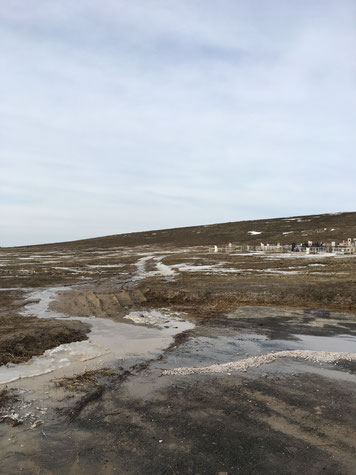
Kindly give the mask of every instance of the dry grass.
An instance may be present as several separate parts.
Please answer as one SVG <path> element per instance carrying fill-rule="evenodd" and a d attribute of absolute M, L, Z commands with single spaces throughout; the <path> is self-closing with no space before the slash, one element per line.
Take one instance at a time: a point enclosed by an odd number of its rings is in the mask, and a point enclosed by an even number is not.
<path fill-rule="evenodd" d="M 16 394 L 15 390 L 13 390 L 5 388 L 5 389 L 1 390 L 0 393 L 0 423 L 6 422 L 7 423 L 13 426 L 17 425 L 20 423 L 17 419 L 9 417 L 6 414 L 6 410 L 19 400 Z"/>
<path fill-rule="evenodd" d="M 85 371 L 86 372 L 69 377 L 58 378 L 53 381 L 55 387 L 59 387 L 64 389 L 68 391 L 77 392 L 87 392 L 89 388 L 98 387 L 102 386 L 100 382 L 103 378 L 112 377 L 117 374 L 114 370 L 107 367 L 104 368 Z"/>
<path fill-rule="evenodd" d="M 56 320 L 40 319 L 33 317 L 24 317 L 11 313 L 0 315 L 0 365 L 5 365 L 9 363 L 19 364 L 29 360 L 34 356 L 38 356 L 48 349 L 53 348 L 65 343 L 70 343 L 74 341 L 81 341 L 87 338 L 86 335 L 89 329 L 89 325 L 76 321 L 72 321 L 64 322 Z"/>
<path fill-rule="evenodd" d="M 7 405 L 8 402 L 10 398 L 9 390 L 5 389 L 4 389 L 0 391 L 0 410 Z"/>
<path fill-rule="evenodd" d="M 86 392 L 83 396 L 78 399 L 72 408 L 65 411 L 69 423 L 72 423 L 80 414 L 86 406 L 92 402 L 99 400 L 103 394 L 105 389 L 105 379 L 113 377 L 118 373 L 111 368 L 105 367 L 104 368 L 85 371 L 83 373 L 68 377 L 59 378 L 52 380 L 55 386 L 55 387 L 62 388 L 67 391 L 76 392 Z"/>
<path fill-rule="evenodd" d="M 128 377 L 133 374 L 132 371 L 139 372 L 147 368 L 149 362 L 143 362 L 135 365 L 128 370 L 124 370 L 121 366 L 115 371 L 107 367 L 97 370 L 86 371 L 78 375 L 57 379 L 53 381 L 56 387 L 61 387 L 68 391 L 85 392 L 85 394 L 78 399 L 72 407 L 65 410 L 64 413 L 66 416 L 69 423 L 74 422 L 85 408 L 91 403 L 99 400 L 102 396 L 106 388 L 107 378 L 109 378 L 116 383 L 121 383 L 127 380 Z"/>

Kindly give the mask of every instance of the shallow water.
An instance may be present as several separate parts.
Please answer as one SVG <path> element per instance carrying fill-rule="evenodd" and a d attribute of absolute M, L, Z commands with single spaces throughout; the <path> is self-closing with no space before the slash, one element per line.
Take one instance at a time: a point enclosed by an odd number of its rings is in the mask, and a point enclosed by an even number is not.
<path fill-rule="evenodd" d="M 0 366 L 0 384 L 9 383 L 21 379 L 34 377 L 53 372 L 57 369 L 66 367 L 79 362 L 85 362 L 103 355 L 107 353 L 102 347 L 98 347 L 87 341 L 77 342 L 69 344 L 64 344 L 47 351 L 40 357 L 33 357 L 29 362 L 18 364 L 9 364 L 5 366 Z"/>
<path fill-rule="evenodd" d="M 245 332 L 229 336 L 207 337 L 199 337 L 191 338 L 174 352 L 171 352 L 160 366 L 162 368 L 187 367 L 199 367 L 226 363 L 243 360 L 250 357 L 265 355 L 276 352 L 283 351 L 305 350 L 342 353 L 352 353 L 356 354 L 356 336 L 350 335 L 341 335 L 328 337 L 324 336 L 301 335 L 295 334 L 292 340 L 288 334 L 288 339 L 270 339 L 266 336 L 258 334 Z"/>
<path fill-rule="evenodd" d="M 59 369 L 74 366 L 78 372 L 88 366 L 88 361 L 95 359 L 96 365 L 103 365 L 107 363 L 130 358 L 140 358 L 149 359 L 157 355 L 170 345 L 173 340 L 174 335 L 194 327 L 192 323 L 184 321 L 176 315 L 166 311 L 162 312 L 157 311 L 149 312 L 133 312 L 127 316 L 137 324 L 116 322 L 105 318 L 69 317 L 49 309 L 49 305 L 59 292 L 69 291 L 70 287 L 58 287 L 53 289 L 37 290 L 28 295 L 30 302 L 26 305 L 22 313 L 24 317 L 34 315 L 39 318 L 77 320 L 90 325 L 91 329 L 88 335 L 88 340 L 61 345 L 56 348 L 47 351 L 41 356 L 32 358 L 28 362 L 21 364 L 4 366 L 0 367 L 0 384 L 8 383 L 19 379 L 28 378 L 55 371 Z"/>
<path fill-rule="evenodd" d="M 356 353 L 356 336 L 350 335 L 322 336 L 306 335 L 294 334 L 294 340 L 288 339 L 289 340 L 277 339 L 269 340 L 267 339 L 261 342 L 261 349 L 265 352 L 292 350 L 310 350 L 317 351 L 340 352 L 347 352 Z"/>

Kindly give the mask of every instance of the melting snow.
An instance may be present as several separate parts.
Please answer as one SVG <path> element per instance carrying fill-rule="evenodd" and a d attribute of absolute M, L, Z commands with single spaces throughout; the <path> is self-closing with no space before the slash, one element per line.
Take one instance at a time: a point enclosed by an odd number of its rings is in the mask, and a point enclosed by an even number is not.
<path fill-rule="evenodd" d="M 150 311 L 133 311 L 128 314 L 123 318 L 130 320 L 137 324 L 144 325 L 151 325 L 156 326 L 161 329 L 174 327 L 177 328 L 183 321 L 186 327 L 186 323 L 180 318 L 178 313 L 174 312 L 168 312 L 164 313 L 160 311 L 156 310 Z"/>
<path fill-rule="evenodd" d="M 65 344 L 61 345 L 53 349 L 45 351 L 43 355 L 32 357 L 28 362 L 19 364 L 10 364 L 0 367 L 0 384 L 8 383 L 23 378 L 32 377 L 51 372 L 70 365 L 76 362 L 84 362 L 98 357 L 105 354 L 109 353 L 109 351 L 88 341 Z"/>
<path fill-rule="evenodd" d="M 87 267 L 94 268 L 117 268 L 122 267 L 125 265 L 123 264 L 104 264 L 100 265 L 87 265 Z"/>
<path fill-rule="evenodd" d="M 195 272 L 216 273 L 236 273 L 241 272 L 244 270 L 242 269 L 226 268 L 222 267 L 222 263 L 218 263 L 220 264 L 212 265 L 197 265 L 177 264 L 173 265 L 172 268 L 176 268 L 181 272 Z"/>
<path fill-rule="evenodd" d="M 231 371 L 246 371 L 250 368 L 254 367 L 258 367 L 264 364 L 271 363 L 280 358 L 293 358 L 302 359 L 317 363 L 333 363 L 340 360 L 356 361 L 356 353 L 348 353 L 302 350 L 286 350 L 247 358 L 242 360 L 223 364 L 215 364 L 210 366 L 200 367 L 185 367 L 165 370 L 161 373 L 164 375 L 187 375 L 197 373 L 227 373 Z"/>

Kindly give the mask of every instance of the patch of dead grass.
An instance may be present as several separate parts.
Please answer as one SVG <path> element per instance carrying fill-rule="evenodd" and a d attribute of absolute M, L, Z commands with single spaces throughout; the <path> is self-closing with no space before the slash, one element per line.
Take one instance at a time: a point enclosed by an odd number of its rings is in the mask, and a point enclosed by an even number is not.
<path fill-rule="evenodd" d="M 82 373 L 69 377 L 58 378 L 54 380 L 52 380 L 55 386 L 62 388 L 67 391 L 78 392 L 87 392 L 89 388 L 99 387 L 103 378 L 112 377 L 117 374 L 115 370 L 105 367 L 100 369 L 88 370 Z"/>

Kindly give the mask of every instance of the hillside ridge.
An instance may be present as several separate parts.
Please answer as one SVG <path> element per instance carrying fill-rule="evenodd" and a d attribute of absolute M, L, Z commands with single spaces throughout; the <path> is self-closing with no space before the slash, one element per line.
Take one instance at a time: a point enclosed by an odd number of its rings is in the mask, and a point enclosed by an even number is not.
<path fill-rule="evenodd" d="M 319 241 L 337 241 L 356 236 L 356 212 L 341 212 L 315 215 L 309 215 L 230 222 L 165 229 L 119 234 L 84 239 L 80 240 L 18 247 L 23 248 L 42 248 L 60 247 L 77 249 L 94 247 L 135 246 L 145 245 L 182 246 L 225 244 L 229 242 L 238 242 L 248 244 L 263 242 L 287 244 L 293 242 L 302 242 L 306 240 Z"/>

